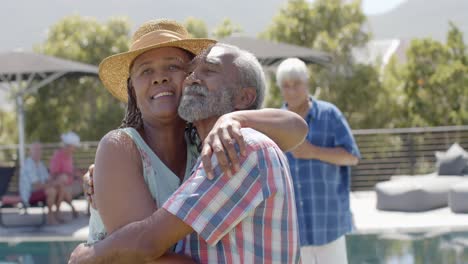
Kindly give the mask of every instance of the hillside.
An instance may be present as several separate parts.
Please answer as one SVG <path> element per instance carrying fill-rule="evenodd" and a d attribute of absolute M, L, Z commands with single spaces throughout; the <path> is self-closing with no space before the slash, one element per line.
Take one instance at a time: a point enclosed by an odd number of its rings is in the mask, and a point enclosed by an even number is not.
<path fill-rule="evenodd" d="M 252 1 L 244 0 L 240 1 L 224 0 L 205 0 L 201 1 L 183 0 L 158 1 L 146 0 L 82 0 L 78 1 L 56 0 L 43 0 L 39 1 L 23 0 L 16 0 L 12 1 L 3 1 L 0 10 L 0 29 L 3 38 L 0 44 L 0 51 L 21 48 L 25 50 L 32 50 L 32 44 L 42 42 L 46 37 L 47 29 L 63 17 L 75 14 L 86 16 L 96 17 L 99 21 L 104 21 L 112 16 L 128 16 L 135 27 L 148 20 L 158 18 L 170 18 L 182 21 L 191 16 L 203 19 L 207 24 L 210 31 L 225 18 L 229 18 L 243 28 L 245 34 L 253 36 L 265 29 L 271 21 L 272 17 L 277 13 L 281 5 L 285 4 L 288 0 L 258 0 Z"/>
<path fill-rule="evenodd" d="M 444 40 L 449 27 L 449 21 L 454 22 L 465 34 L 465 39 L 468 39 L 468 1 L 464 0 L 407 0 L 395 9 L 383 14 L 369 17 L 369 25 L 375 39 L 386 39 L 395 38 L 406 39 L 426 37 L 431 37 L 438 40 Z"/>

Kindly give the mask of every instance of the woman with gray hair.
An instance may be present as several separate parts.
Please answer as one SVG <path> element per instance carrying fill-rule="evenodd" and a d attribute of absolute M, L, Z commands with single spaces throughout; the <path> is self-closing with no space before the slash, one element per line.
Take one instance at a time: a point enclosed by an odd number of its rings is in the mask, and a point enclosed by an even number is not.
<path fill-rule="evenodd" d="M 64 190 L 64 201 L 68 203 L 71 207 L 73 219 L 74 218 L 78 217 L 78 213 L 72 203 L 73 195 L 73 185 L 81 186 L 81 184 L 76 181 L 77 172 L 75 169 L 73 162 L 73 154 L 75 150 L 80 144 L 80 140 L 79 136 L 75 133 L 70 131 L 61 135 L 63 147 L 55 151 L 50 161 L 50 165 L 49 170 L 50 170 L 51 178 L 59 182 Z"/>

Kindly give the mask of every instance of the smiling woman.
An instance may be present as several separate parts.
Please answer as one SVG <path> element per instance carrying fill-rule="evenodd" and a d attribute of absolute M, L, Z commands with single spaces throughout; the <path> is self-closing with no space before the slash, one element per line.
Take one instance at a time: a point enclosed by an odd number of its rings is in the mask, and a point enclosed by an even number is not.
<path fill-rule="evenodd" d="M 100 77 L 107 89 L 122 101 L 128 101 L 127 112 L 121 128 L 110 132 L 101 140 L 96 155 L 94 194 L 94 199 L 99 211 L 91 210 L 89 242 L 96 242 L 127 223 L 139 220 L 149 215 L 172 194 L 187 174 L 189 174 L 198 154 L 195 146 L 188 144 L 185 140 L 185 122 L 176 113 L 182 93 L 182 84 L 186 76 L 186 66 L 191 59 L 214 41 L 203 39 L 189 40 L 187 31 L 175 21 L 155 20 L 142 25 L 135 33 L 130 51 L 106 58 L 100 65 Z"/>

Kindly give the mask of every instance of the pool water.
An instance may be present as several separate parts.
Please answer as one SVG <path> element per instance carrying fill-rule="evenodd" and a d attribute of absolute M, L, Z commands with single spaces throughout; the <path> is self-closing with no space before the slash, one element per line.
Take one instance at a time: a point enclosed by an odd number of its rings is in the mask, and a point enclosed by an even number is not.
<path fill-rule="evenodd" d="M 347 238 L 347 247 L 349 264 L 458 264 L 468 264 L 468 232 L 456 232 L 430 236 L 419 234 L 393 236 L 373 235 L 349 235 Z M 23 242 L 15 244 L 11 243 L 0 243 L 0 264 L 12 263 L 33 264 L 59 264 L 66 263 L 71 252 L 80 242 L 76 241 L 55 241 L 53 242 Z"/>
<path fill-rule="evenodd" d="M 347 245 L 348 259 L 350 264 L 378 264 L 382 263 L 387 264 L 468 264 L 468 232 L 455 232 L 428 236 L 428 234 L 394 235 L 351 235 L 347 236 Z"/>
<path fill-rule="evenodd" d="M 9 243 L 0 243 L 0 264 L 12 263 L 29 264 L 60 264 L 67 263 L 70 254 L 73 250 L 80 242 L 76 241 L 56 241 L 52 242 L 24 242 L 15 244 Z"/>

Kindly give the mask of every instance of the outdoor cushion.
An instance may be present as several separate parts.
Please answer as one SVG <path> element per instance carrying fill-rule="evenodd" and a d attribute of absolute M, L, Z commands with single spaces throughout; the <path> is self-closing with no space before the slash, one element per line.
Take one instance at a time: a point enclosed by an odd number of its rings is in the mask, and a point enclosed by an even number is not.
<path fill-rule="evenodd" d="M 468 180 L 463 181 L 463 182 L 453 185 L 450 190 L 449 195 L 449 206 L 453 213 L 468 213 Z"/>
<path fill-rule="evenodd" d="M 448 194 L 451 186 L 456 183 L 462 181 L 467 178 L 457 176 L 435 177 L 431 175 L 429 176 L 420 177 L 416 176 L 414 180 L 409 177 L 402 178 L 400 179 L 377 183 L 375 187 L 377 198 L 377 208 L 381 210 L 388 210 L 413 212 L 424 211 L 446 206 L 448 203 Z"/>
<path fill-rule="evenodd" d="M 464 176 L 468 176 L 468 161 L 464 169 L 462 170 L 461 174 Z"/>
<path fill-rule="evenodd" d="M 435 154 L 437 162 L 438 174 L 441 175 L 463 175 L 464 171 L 468 164 L 468 154 L 458 143 L 454 143 L 446 152 L 436 152 Z"/>
<path fill-rule="evenodd" d="M 458 156 L 451 156 L 443 154 L 438 154 L 441 152 L 437 152 L 436 155 L 438 171 L 439 176 L 440 175 L 462 175 L 462 171 L 463 171 L 467 163 L 467 159 L 460 155 Z"/>
<path fill-rule="evenodd" d="M 404 180 L 419 181 L 423 181 L 429 179 L 431 178 L 429 177 L 436 177 L 438 176 L 437 172 L 433 172 L 433 173 L 417 175 L 393 175 L 390 180 Z"/>
<path fill-rule="evenodd" d="M 21 197 L 18 195 L 5 195 L 1 197 L 1 204 L 4 205 L 10 206 L 14 206 L 19 203 L 22 202 Z"/>

